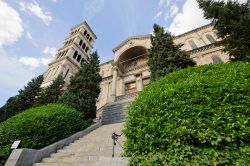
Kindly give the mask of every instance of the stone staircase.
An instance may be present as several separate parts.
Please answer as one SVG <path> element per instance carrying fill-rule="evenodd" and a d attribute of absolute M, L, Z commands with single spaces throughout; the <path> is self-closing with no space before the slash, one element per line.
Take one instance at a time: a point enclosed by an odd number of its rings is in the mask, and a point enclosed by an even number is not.
<path fill-rule="evenodd" d="M 121 134 L 123 129 L 125 118 L 126 118 L 127 108 L 134 99 L 134 95 L 129 98 L 123 96 L 120 100 L 107 104 L 103 109 L 101 119 L 102 126 L 93 131 L 70 144 L 60 149 L 55 153 L 50 154 L 50 156 L 46 158 L 43 158 L 41 162 L 33 164 L 33 166 L 101 166 L 124 166 L 128 164 L 128 158 L 120 157 L 123 150 L 122 147 L 125 140 L 125 136 L 123 135 L 119 137 L 118 142 L 114 148 L 114 157 L 112 157 L 113 151 L 113 140 L 111 137 L 113 133 Z"/>
<path fill-rule="evenodd" d="M 122 147 L 117 143 L 114 149 L 114 158 L 112 157 L 113 147 L 113 141 L 111 137 L 112 133 L 115 132 L 119 135 L 122 131 L 124 123 L 116 123 L 114 124 L 104 125 L 72 143 L 59 150 L 55 153 L 51 154 L 49 158 L 44 158 L 40 163 L 36 163 L 32 166 L 101 166 L 125 166 L 128 162 L 128 158 L 123 158 L 119 156 L 122 152 Z M 118 138 L 118 141 L 122 146 L 125 139 L 124 135 Z"/>
<path fill-rule="evenodd" d="M 120 123 L 125 121 L 126 116 L 127 112 L 127 108 L 133 100 L 123 100 L 121 101 L 117 101 L 113 103 L 111 103 L 107 105 L 103 108 L 102 117 L 102 124 L 106 125 L 107 124 Z"/>

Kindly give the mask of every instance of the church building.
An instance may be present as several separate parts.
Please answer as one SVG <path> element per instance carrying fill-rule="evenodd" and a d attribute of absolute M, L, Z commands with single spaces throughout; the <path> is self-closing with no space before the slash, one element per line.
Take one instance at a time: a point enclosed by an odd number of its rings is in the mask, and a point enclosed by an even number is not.
<path fill-rule="evenodd" d="M 146 35 L 130 36 L 119 44 L 113 49 L 114 55 L 114 59 L 110 61 L 100 64 L 100 74 L 102 77 L 102 81 L 100 85 L 101 91 L 97 103 L 97 109 L 100 109 L 108 103 L 110 103 L 126 99 L 133 98 L 150 83 L 150 72 L 148 64 L 148 51 L 151 45 L 151 34 Z M 69 83 L 70 77 L 76 73 L 80 67 L 80 64 L 83 58 L 87 58 L 91 54 L 93 46 L 97 37 L 86 22 L 84 22 L 71 29 L 68 37 L 64 41 L 63 46 L 59 48 L 55 59 L 49 64 L 49 68 L 44 74 L 44 81 L 41 87 L 46 87 L 61 73 L 65 79 L 66 83 Z M 212 63 L 220 63 L 229 61 L 229 56 L 222 51 L 223 47 L 215 45 L 215 42 L 220 40 L 216 35 L 212 24 L 208 24 L 177 36 L 173 39 L 176 44 L 183 44 L 182 50 L 189 52 L 192 58 L 198 65 L 202 65 Z"/>

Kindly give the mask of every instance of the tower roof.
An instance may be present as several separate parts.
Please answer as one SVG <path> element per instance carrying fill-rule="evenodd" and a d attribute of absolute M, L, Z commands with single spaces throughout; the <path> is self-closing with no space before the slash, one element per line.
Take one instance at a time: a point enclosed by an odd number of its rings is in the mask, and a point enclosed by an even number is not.
<path fill-rule="evenodd" d="M 94 36 L 96 40 L 97 38 L 97 36 L 95 34 L 86 21 L 84 21 L 79 24 L 71 28 L 70 30 L 72 30 L 83 25 L 85 25 L 90 31 Z"/>

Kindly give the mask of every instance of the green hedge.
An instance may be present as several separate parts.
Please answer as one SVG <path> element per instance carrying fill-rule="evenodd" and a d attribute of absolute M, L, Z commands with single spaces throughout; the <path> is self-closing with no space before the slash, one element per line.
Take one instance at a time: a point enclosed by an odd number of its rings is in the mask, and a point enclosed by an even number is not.
<path fill-rule="evenodd" d="M 13 117 L 4 122 L 0 123 L 0 161 L 0 165 L 3 165 L 10 153 L 10 148 L 12 143 L 16 140 L 21 140 L 21 148 L 29 148 L 38 149 L 46 146 L 59 140 L 67 137 L 78 131 L 82 130 L 89 126 L 89 122 L 84 119 L 82 114 L 76 111 L 72 108 L 65 105 L 53 104 L 32 108 Z"/>
<path fill-rule="evenodd" d="M 231 63 L 229 64 L 208 65 L 181 70 L 168 75 L 161 79 L 153 83 L 143 92 L 139 96 L 129 109 L 124 132 L 128 140 L 125 143 L 125 151 L 124 155 L 131 157 L 130 165 L 215 165 L 250 165 L 250 63 Z"/>

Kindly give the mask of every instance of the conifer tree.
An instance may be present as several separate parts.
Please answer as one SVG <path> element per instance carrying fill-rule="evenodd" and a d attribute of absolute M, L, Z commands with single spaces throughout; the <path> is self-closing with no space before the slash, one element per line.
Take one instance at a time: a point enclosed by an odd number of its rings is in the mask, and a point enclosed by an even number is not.
<path fill-rule="evenodd" d="M 96 51 L 95 52 L 91 54 L 89 59 L 85 60 L 81 63 L 81 67 L 77 74 L 71 79 L 69 86 L 68 86 L 66 91 L 63 95 L 60 100 L 61 102 L 71 106 L 77 110 L 84 113 L 84 115 L 86 119 L 90 119 L 95 118 L 96 114 L 96 101 L 99 95 L 100 91 L 100 87 L 101 77 L 99 74 L 99 63 L 100 63 L 98 55 Z"/>
<path fill-rule="evenodd" d="M 41 87 L 40 87 L 43 81 L 43 76 L 41 75 L 33 79 L 25 86 L 23 90 L 19 90 L 19 94 L 13 97 L 11 97 L 1 109 L 0 115 L 1 119 L 0 119 L 1 121 L 5 120 L 10 117 L 25 110 L 30 108 L 34 105 L 36 98 L 40 93 L 41 91 Z"/>
<path fill-rule="evenodd" d="M 239 3 L 239 1 L 232 0 L 228 0 L 227 2 L 223 1 L 205 0 L 197 0 L 201 9 L 203 9 L 205 18 L 212 19 L 214 23 L 214 27 L 217 31 L 217 35 L 222 39 L 218 44 L 224 46 L 224 51 L 229 53 L 230 59 L 233 61 L 250 61 L 250 31 L 249 27 L 250 23 L 250 0 L 245 3 Z"/>
<path fill-rule="evenodd" d="M 36 105 L 41 105 L 45 104 L 54 103 L 58 102 L 59 98 L 62 94 L 63 93 L 63 89 L 65 82 L 63 76 L 61 74 L 54 80 L 53 80 L 52 84 L 47 87 L 44 89 L 42 91 L 39 96 L 36 100 Z"/>
<path fill-rule="evenodd" d="M 151 47 L 149 51 L 149 63 L 151 74 L 151 80 L 153 81 L 158 79 L 163 76 L 176 70 L 182 69 L 187 67 L 190 66 L 194 66 L 195 62 L 191 59 L 189 54 L 181 50 L 182 45 L 175 45 L 173 41 L 173 37 L 170 32 L 165 32 L 163 27 L 160 26 L 156 24 L 153 26 L 154 30 L 154 34 L 151 39 Z"/>

